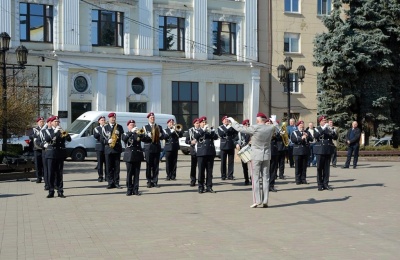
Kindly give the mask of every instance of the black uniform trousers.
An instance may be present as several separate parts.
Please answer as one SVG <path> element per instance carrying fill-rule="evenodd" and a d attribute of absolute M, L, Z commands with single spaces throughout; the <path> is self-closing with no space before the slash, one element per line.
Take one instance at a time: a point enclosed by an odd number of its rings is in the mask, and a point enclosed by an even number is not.
<path fill-rule="evenodd" d="M 203 190 L 204 189 L 204 185 L 205 179 L 206 177 L 206 182 L 205 184 L 207 189 L 213 188 L 212 187 L 213 170 L 214 162 L 214 155 L 207 155 L 205 156 L 200 156 L 197 158 L 198 164 L 198 184 L 199 190 Z"/>
<path fill-rule="evenodd" d="M 197 160 L 197 156 L 195 155 L 191 155 L 191 165 L 190 176 L 191 184 L 193 184 L 193 186 L 196 182 L 196 174 Z"/>
<path fill-rule="evenodd" d="M 235 149 L 232 149 L 228 150 L 222 150 L 220 151 L 221 157 L 221 178 L 224 179 L 229 178 L 227 179 L 232 179 L 234 178 L 233 174 L 234 168 L 234 163 Z M 228 167 L 226 165 L 228 161 Z M 227 168 L 228 168 L 228 172 L 227 173 Z"/>
<path fill-rule="evenodd" d="M 306 155 L 298 155 L 294 156 L 295 162 L 295 178 L 296 184 L 301 184 L 306 182 L 306 175 L 308 163 L 309 156 L 308 154 Z"/>
<path fill-rule="evenodd" d="M 290 145 L 288 147 L 288 157 L 291 169 L 293 166 L 294 168 L 294 164 L 293 151 L 293 147 L 294 146 Z"/>
<path fill-rule="evenodd" d="M 332 165 L 335 166 L 336 166 L 337 162 L 337 148 L 335 145 L 334 150 L 334 154 L 333 152 L 331 159 L 332 157 L 331 162 L 332 160 Z"/>
<path fill-rule="evenodd" d="M 34 150 L 34 159 L 36 174 L 36 176 L 38 180 L 42 180 L 44 176 L 43 163 L 43 157 L 42 159 L 43 154 L 42 150 Z"/>
<path fill-rule="evenodd" d="M 317 178 L 318 188 L 322 188 L 326 186 L 328 186 L 329 182 L 330 172 L 330 168 L 331 154 L 324 154 L 322 155 L 318 154 L 316 155 L 317 161 Z"/>
<path fill-rule="evenodd" d="M 45 187 L 44 185 L 45 190 L 49 190 L 49 179 L 48 168 L 48 164 L 45 150 L 43 150 L 42 154 L 42 158 L 43 172 Z"/>
<path fill-rule="evenodd" d="M 149 154 L 145 156 L 149 158 L 146 158 L 146 175 L 147 183 L 151 183 L 156 184 L 158 183 L 159 170 L 160 154 L 161 153 L 149 153 Z"/>
<path fill-rule="evenodd" d="M 63 174 L 64 158 L 48 158 L 47 161 L 48 179 L 49 189 L 49 193 L 54 194 L 54 190 L 57 189 L 59 193 L 63 194 Z"/>
<path fill-rule="evenodd" d="M 245 162 L 241 161 L 243 171 L 244 177 L 246 183 L 249 182 L 248 166 L 248 163 L 243 163 Z"/>
<path fill-rule="evenodd" d="M 279 161 L 278 162 L 279 156 L 280 155 L 271 155 L 270 163 L 270 167 L 269 171 L 270 175 L 269 183 L 269 187 L 272 188 L 274 187 L 276 178 L 277 178 L 277 173 Z"/>
<path fill-rule="evenodd" d="M 279 177 L 282 178 L 284 177 L 285 161 L 286 151 L 278 151 L 278 157 L 277 162 L 278 160 L 278 166 L 276 170 L 276 172 L 278 168 L 279 170 Z"/>
<path fill-rule="evenodd" d="M 177 150 L 175 151 L 168 151 L 165 153 L 166 163 L 166 169 L 167 179 L 175 180 L 176 178 L 177 162 L 178 156 L 178 152 Z"/>
<path fill-rule="evenodd" d="M 108 154 L 105 154 L 106 165 L 107 169 L 106 174 L 107 172 L 108 185 L 110 186 L 115 185 L 119 185 L 120 179 L 120 160 L 121 154 L 119 153 L 112 153 Z"/>
<path fill-rule="evenodd" d="M 105 156 L 104 151 L 96 151 L 97 157 L 97 164 L 98 176 L 99 178 L 103 178 L 103 176 L 107 179 L 107 166 L 105 164 Z"/>
<path fill-rule="evenodd" d="M 133 192 L 137 193 L 139 188 L 139 178 L 141 165 L 141 161 L 136 161 L 134 162 L 126 162 L 127 173 L 126 182 L 127 187 L 127 191 L 131 193 Z"/>

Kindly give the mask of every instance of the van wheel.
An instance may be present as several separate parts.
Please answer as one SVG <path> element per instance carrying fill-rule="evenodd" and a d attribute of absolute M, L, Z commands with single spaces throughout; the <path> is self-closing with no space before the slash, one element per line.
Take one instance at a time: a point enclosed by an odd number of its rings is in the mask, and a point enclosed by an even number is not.
<path fill-rule="evenodd" d="M 85 157 L 86 157 L 86 154 L 85 150 L 81 148 L 78 148 L 74 150 L 73 151 L 71 155 L 71 159 L 74 161 L 84 161 Z"/>

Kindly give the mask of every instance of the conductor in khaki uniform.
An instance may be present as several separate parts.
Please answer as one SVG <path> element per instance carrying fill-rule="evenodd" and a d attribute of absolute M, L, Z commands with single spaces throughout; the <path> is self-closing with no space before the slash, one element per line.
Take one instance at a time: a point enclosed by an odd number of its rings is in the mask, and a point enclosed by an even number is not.
<path fill-rule="evenodd" d="M 248 134 L 251 136 L 252 144 L 251 158 L 252 158 L 251 166 L 252 174 L 253 203 L 250 207 L 252 208 L 261 207 L 268 207 L 269 177 L 270 179 L 269 171 L 271 154 L 270 147 L 272 137 L 277 128 L 273 125 L 265 125 L 267 118 L 264 113 L 257 113 L 256 123 L 248 127 L 245 127 L 241 125 L 232 118 L 228 118 L 231 122 L 233 128 L 239 132 Z M 262 179 L 262 187 L 260 187 L 260 179 Z M 275 125 L 276 123 L 274 117 L 272 120 Z"/>

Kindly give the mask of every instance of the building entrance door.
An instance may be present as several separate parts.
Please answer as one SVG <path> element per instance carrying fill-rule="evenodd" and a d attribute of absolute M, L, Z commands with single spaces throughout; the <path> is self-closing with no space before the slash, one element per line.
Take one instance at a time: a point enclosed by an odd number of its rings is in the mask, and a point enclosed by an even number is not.
<path fill-rule="evenodd" d="M 92 109 L 91 102 L 71 102 L 71 122 L 74 122 L 79 116 L 85 112 L 93 110 Z"/>

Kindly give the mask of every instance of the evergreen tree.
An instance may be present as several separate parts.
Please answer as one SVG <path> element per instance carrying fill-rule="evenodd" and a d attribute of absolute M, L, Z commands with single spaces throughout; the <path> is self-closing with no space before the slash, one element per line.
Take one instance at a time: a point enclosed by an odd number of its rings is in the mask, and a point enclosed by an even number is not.
<path fill-rule="evenodd" d="M 318 109 L 318 114 L 325 114 L 334 120 L 335 124 L 343 128 L 348 128 L 353 120 L 357 120 L 366 134 L 383 135 L 392 131 L 395 124 L 399 125 L 398 114 L 400 108 L 394 100 L 397 96 L 399 85 L 394 79 L 398 71 L 399 54 L 398 47 L 400 36 L 397 23 L 399 15 L 399 5 L 397 0 L 334 0 L 333 10 L 330 16 L 325 17 L 323 21 L 329 32 L 316 36 L 314 54 L 316 66 L 322 67 L 322 72 L 318 77 L 318 89 L 320 93 L 320 103 Z M 342 7 L 342 3 L 348 3 L 350 8 L 345 11 Z"/>

